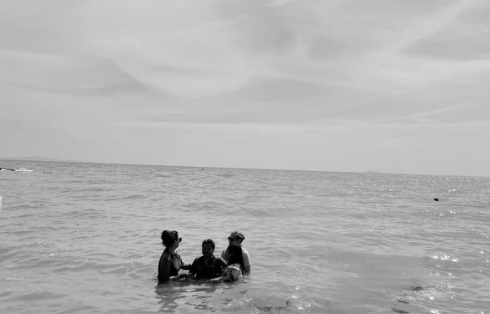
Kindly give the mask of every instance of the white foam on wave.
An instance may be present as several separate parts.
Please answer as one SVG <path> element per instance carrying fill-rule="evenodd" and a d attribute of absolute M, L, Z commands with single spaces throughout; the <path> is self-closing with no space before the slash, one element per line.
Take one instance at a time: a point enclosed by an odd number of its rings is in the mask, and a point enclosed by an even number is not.
<path fill-rule="evenodd" d="M 18 168 L 20 169 L 16 169 L 15 171 L 20 172 L 33 172 L 36 170 L 32 170 L 23 168 Z"/>

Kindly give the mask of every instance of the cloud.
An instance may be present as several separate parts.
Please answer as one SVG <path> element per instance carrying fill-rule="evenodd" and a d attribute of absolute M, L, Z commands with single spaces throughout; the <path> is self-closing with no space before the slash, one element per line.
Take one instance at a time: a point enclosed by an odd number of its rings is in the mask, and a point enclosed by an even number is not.
<path fill-rule="evenodd" d="M 110 60 L 99 58 L 78 58 L 27 53 L 17 53 L 9 51 L 0 51 L 0 66 L 3 70 L 0 74 L 0 81 L 6 84 L 25 88 L 26 89 L 35 89 L 60 93 L 75 93 L 80 94 L 91 93 L 104 95 L 133 92 L 149 92 L 150 88 L 120 68 L 115 63 Z"/>
<path fill-rule="evenodd" d="M 484 2 L 467 1 L 460 4 L 455 12 L 451 12 L 450 17 L 442 20 L 443 22 L 433 32 L 429 32 L 427 36 L 419 38 L 412 44 L 407 47 L 406 52 L 411 55 L 441 59 L 442 58 L 449 60 L 473 60 L 490 59 L 490 22 L 486 19 L 481 18 L 485 13 L 490 15 L 490 5 Z M 429 23 L 426 24 L 430 27 Z"/>

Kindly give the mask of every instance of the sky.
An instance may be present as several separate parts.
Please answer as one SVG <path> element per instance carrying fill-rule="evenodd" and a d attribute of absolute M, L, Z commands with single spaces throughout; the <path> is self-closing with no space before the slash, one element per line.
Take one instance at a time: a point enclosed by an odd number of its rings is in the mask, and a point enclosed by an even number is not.
<path fill-rule="evenodd" d="M 32 156 L 89 162 L 211 167 L 285 169 L 354 172 L 373 170 L 389 173 L 490 176 L 490 2 L 485 0 L 198 0 L 0 0 L 0 157 L 25 157 Z"/>

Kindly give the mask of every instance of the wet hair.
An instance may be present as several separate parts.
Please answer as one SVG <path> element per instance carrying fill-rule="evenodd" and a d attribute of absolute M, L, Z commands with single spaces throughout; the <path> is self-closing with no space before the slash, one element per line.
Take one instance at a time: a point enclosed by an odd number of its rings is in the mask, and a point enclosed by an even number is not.
<path fill-rule="evenodd" d="M 215 244 L 213 240 L 211 239 L 207 239 L 202 242 L 202 246 L 204 246 L 206 244 L 210 244 L 214 252 L 215 246 Z"/>
<path fill-rule="evenodd" d="M 161 235 L 161 239 L 164 246 L 167 247 L 171 246 L 174 242 L 178 240 L 178 233 L 179 232 L 175 231 L 164 230 Z"/>
<path fill-rule="evenodd" d="M 236 263 L 240 264 L 243 272 L 244 268 L 244 264 L 242 252 L 242 248 L 240 246 L 232 245 L 230 246 L 228 246 L 227 251 L 232 254 L 231 258 L 228 261 L 228 265 L 236 264 Z"/>

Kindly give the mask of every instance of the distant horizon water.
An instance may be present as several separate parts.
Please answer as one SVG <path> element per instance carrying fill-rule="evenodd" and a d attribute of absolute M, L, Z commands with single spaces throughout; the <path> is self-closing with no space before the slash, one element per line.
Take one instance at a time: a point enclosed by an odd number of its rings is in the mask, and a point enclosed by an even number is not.
<path fill-rule="evenodd" d="M 291 169 L 269 168 L 258 168 L 236 167 L 203 166 L 187 165 L 175 165 L 153 164 L 131 163 L 102 162 L 92 161 L 88 161 L 68 160 L 36 156 L 32 157 L 0 157 L 0 161 L 3 160 L 32 161 L 54 162 L 71 163 L 78 163 L 101 164 L 128 165 L 155 166 L 180 167 L 201 168 L 231 169 L 258 170 L 268 170 L 291 171 L 299 171 L 322 172 L 352 173 L 360 173 L 383 174 L 415 175 L 423 175 L 436 176 L 440 175 L 445 176 L 455 176 L 478 177 L 490 177 L 490 176 L 480 175 L 445 174 L 421 173 L 408 173 L 386 172 L 378 170 L 369 169 L 362 171 L 344 171 L 322 170 L 300 169 Z"/>

